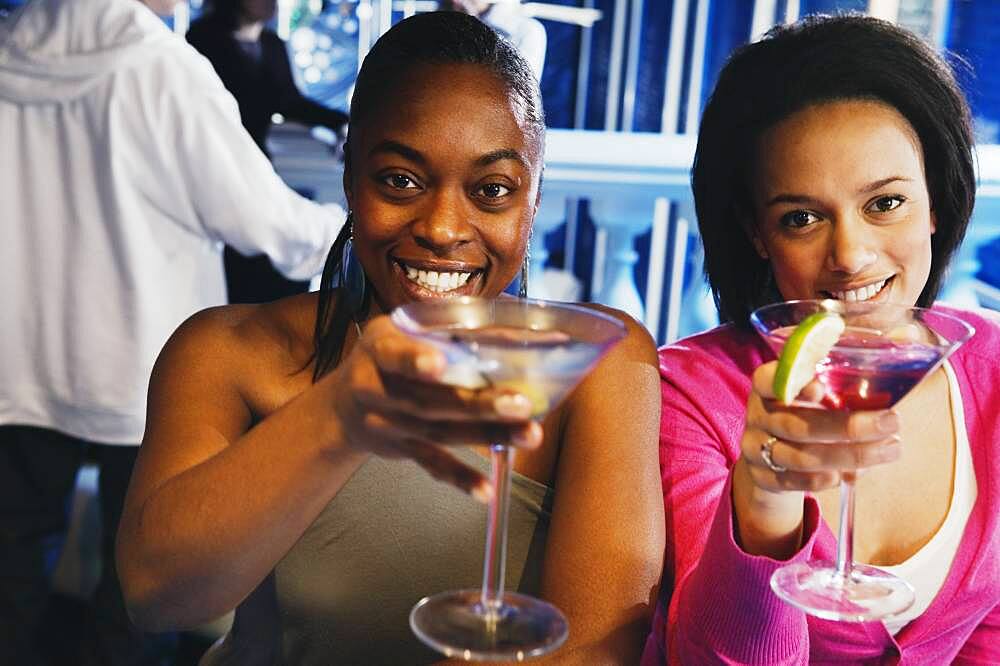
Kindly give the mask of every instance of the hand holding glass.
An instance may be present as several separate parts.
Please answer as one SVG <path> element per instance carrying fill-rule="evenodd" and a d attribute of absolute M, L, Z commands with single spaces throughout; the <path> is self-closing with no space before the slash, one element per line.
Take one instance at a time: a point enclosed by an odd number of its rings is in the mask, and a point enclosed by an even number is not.
<path fill-rule="evenodd" d="M 533 403 L 533 418 L 539 421 L 573 389 L 601 357 L 627 333 L 624 325 L 615 318 L 581 306 L 514 298 L 490 300 L 465 297 L 447 300 L 414 302 L 395 309 L 391 320 L 408 335 L 431 343 L 443 350 L 450 364 L 443 380 L 471 387 L 509 388 L 528 397 Z M 410 625 L 420 640 L 450 657 L 517 661 L 549 653 L 562 645 L 568 634 L 567 620 L 556 607 L 536 598 L 503 590 L 506 553 L 506 534 L 513 452 L 507 446 L 491 445 L 493 496 L 489 506 L 482 589 L 441 593 L 421 600 L 411 612 Z"/>
<path fill-rule="evenodd" d="M 891 408 L 925 378 L 974 333 L 972 328 L 957 318 L 937 310 L 878 303 L 815 300 L 811 301 L 792 301 L 765 306 L 751 314 L 751 323 L 777 355 L 797 325 L 811 314 L 824 311 L 836 312 L 844 319 L 846 329 L 824 360 L 817 365 L 816 376 L 823 388 L 823 396 L 819 404 L 802 405 L 831 410 L 879 410 Z M 853 563 L 854 474 L 844 474 L 841 479 L 840 527 L 836 562 L 811 562 L 788 565 L 774 573 L 770 586 L 780 598 L 810 614 L 830 620 L 859 622 L 884 619 L 905 611 L 914 602 L 914 591 L 908 583 L 875 567 Z"/>

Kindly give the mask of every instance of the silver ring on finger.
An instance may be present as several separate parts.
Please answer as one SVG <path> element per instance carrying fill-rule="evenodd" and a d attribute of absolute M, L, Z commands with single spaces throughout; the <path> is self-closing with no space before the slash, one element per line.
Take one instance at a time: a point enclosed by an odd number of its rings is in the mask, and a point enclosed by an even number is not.
<path fill-rule="evenodd" d="M 767 438 L 761 445 L 761 458 L 767 467 L 773 472 L 777 474 L 783 473 L 787 471 L 787 467 L 775 463 L 772 456 L 772 451 L 774 444 L 779 440 L 773 435 Z"/>

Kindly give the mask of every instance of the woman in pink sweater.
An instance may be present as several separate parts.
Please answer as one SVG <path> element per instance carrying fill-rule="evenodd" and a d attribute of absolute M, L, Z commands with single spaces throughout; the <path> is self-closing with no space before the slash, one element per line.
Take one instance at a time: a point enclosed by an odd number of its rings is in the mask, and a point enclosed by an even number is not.
<path fill-rule="evenodd" d="M 660 604 L 643 663 L 803 664 L 808 663 L 1000 663 L 1000 531 L 997 519 L 1000 488 L 1000 409 L 1000 326 L 980 315 L 953 311 L 978 330 L 970 342 L 891 410 L 848 414 L 780 407 L 773 398 L 774 358 L 748 326 L 749 311 L 768 302 L 804 298 L 887 301 L 931 307 L 951 256 L 960 243 L 973 208 L 975 185 L 969 112 L 947 64 L 916 37 L 889 24 L 860 16 L 811 19 L 772 31 L 768 37 L 735 53 L 724 69 L 702 119 L 692 180 L 708 276 L 725 325 L 660 349 L 662 404 L 660 459 L 667 523 L 667 557 Z M 839 475 L 863 469 L 857 485 L 855 560 L 892 569 L 917 588 L 917 601 L 908 612 L 885 622 L 851 623 L 822 621 L 780 601 L 769 589 L 770 574 L 788 562 L 835 558 Z"/>

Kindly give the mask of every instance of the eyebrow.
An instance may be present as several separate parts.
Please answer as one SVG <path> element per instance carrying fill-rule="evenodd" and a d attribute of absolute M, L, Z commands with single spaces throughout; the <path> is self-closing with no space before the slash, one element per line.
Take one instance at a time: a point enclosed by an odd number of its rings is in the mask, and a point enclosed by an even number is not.
<path fill-rule="evenodd" d="M 369 152 L 369 156 L 384 153 L 397 154 L 409 160 L 422 165 L 426 165 L 426 159 L 421 152 L 401 143 L 391 140 L 385 140 L 375 145 Z M 513 160 L 521 164 L 526 168 L 530 168 L 527 160 L 516 150 L 507 148 L 492 151 L 476 159 L 475 164 L 478 168 L 503 160 Z"/>
<path fill-rule="evenodd" d="M 375 145 L 369 152 L 369 157 L 381 153 L 392 153 L 397 154 L 411 161 L 418 163 L 422 165 L 426 163 L 426 160 L 420 152 L 410 147 L 395 141 L 389 140 L 385 140 Z"/>
<path fill-rule="evenodd" d="M 783 193 L 770 198 L 765 204 L 765 206 L 770 206 L 781 203 L 800 204 L 804 204 L 815 203 L 815 199 L 806 195 L 798 194 Z M 901 176 L 892 176 L 864 185 L 858 190 L 857 194 L 867 194 L 875 191 L 889 184 L 896 182 L 912 182 L 913 179 Z"/>
<path fill-rule="evenodd" d="M 498 149 L 482 156 L 475 161 L 476 166 L 486 166 L 501 160 L 515 160 L 526 168 L 530 168 L 527 161 L 518 151 L 511 149 Z"/>

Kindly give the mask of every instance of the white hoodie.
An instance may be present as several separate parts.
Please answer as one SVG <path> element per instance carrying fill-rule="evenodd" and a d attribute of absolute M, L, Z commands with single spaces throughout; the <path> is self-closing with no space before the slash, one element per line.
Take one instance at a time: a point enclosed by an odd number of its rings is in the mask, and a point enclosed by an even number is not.
<path fill-rule="evenodd" d="M 241 125 L 237 106 L 209 63 L 137 0 L 32 0 L 0 26 L 0 423 L 44 426 L 99 443 L 138 444 L 143 432 L 147 384 L 154 360 L 169 335 L 188 315 L 226 300 L 221 251 L 223 241 L 246 253 L 265 252 L 289 278 L 306 279 L 321 271 L 325 254 L 344 222 L 343 209 L 316 205 L 286 187 Z"/>

